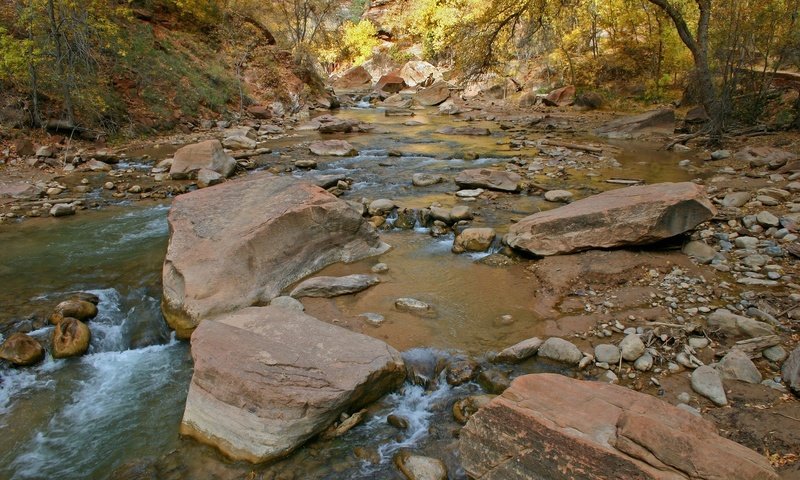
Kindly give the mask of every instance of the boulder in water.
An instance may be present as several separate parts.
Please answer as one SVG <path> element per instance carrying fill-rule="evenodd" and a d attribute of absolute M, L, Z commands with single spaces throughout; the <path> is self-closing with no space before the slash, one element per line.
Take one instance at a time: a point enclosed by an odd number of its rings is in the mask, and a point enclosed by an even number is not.
<path fill-rule="evenodd" d="M 441 104 L 450 97 L 450 92 L 449 85 L 443 81 L 437 81 L 432 85 L 417 92 L 415 99 L 419 103 L 424 106 L 435 106 Z"/>
<path fill-rule="evenodd" d="M 323 156 L 356 156 L 358 152 L 352 144 L 344 140 L 325 140 L 323 141 L 318 141 L 314 142 L 309 145 L 309 150 L 316 155 Z"/>
<path fill-rule="evenodd" d="M 24 333 L 17 332 L 10 335 L 0 346 L 0 359 L 6 360 L 17 366 L 27 366 L 35 364 L 41 361 L 44 357 L 44 349 L 40 343 L 34 338 Z"/>
<path fill-rule="evenodd" d="M 52 336 L 52 354 L 54 358 L 65 358 L 83 355 L 88 350 L 91 337 L 91 333 L 87 325 L 79 320 L 67 317 L 62 319 L 54 328 Z"/>
<path fill-rule="evenodd" d="M 455 183 L 461 188 L 482 188 L 501 191 L 511 192 L 515 192 L 519 190 L 522 177 L 515 173 L 481 168 L 482 169 L 469 169 L 461 171 L 455 179 Z"/>
<path fill-rule="evenodd" d="M 400 385 L 405 377 L 405 369 L 399 353 L 381 341 L 321 321 L 295 310 L 271 306 L 247 308 L 203 322 L 191 336 L 194 368 L 180 432 L 217 447 L 232 459 L 263 462 L 284 456 L 335 422 L 343 412 L 356 411 Z"/>
<path fill-rule="evenodd" d="M 76 299 L 69 299 L 58 304 L 49 318 L 52 324 L 59 324 L 64 318 L 69 317 L 84 321 L 94 318 L 99 313 L 95 303 L 86 300 Z"/>
<path fill-rule="evenodd" d="M 199 170 L 206 169 L 214 171 L 225 177 L 229 177 L 233 172 L 236 166 L 236 161 L 225 153 L 222 146 L 218 140 L 208 140 L 199 143 L 185 146 L 177 150 L 174 155 L 172 164 L 170 168 L 170 176 L 174 179 L 181 179 L 194 178 Z"/>
<path fill-rule="evenodd" d="M 376 232 L 354 207 L 318 187 L 289 177 L 277 177 L 264 171 L 208 189 L 200 190 L 176 197 L 168 217 L 171 234 L 163 269 L 163 293 L 162 307 L 166 320 L 181 338 L 187 338 L 202 319 L 258 304 L 266 304 L 289 285 L 335 262 L 350 262 L 385 252 L 390 247 L 381 241 Z"/>

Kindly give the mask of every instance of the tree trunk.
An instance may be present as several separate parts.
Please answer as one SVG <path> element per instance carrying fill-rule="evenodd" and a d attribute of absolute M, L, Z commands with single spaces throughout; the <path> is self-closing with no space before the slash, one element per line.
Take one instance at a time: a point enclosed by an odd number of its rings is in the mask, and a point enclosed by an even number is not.
<path fill-rule="evenodd" d="M 54 0 L 48 0 L 48 14 L 50 25 L 50 32 L 55 50 L 55 58 L 58 71 L 58 75 L 62 85 L 62 92 L 64 104 L 64 111 L 67 121 L 74 126 L 74 115 L 73 104 L 71 96 L 71 78 L 68 78 L 67 72 L 65 66 L 65 57 L 63 51 L 62 39 L 60 30 L 55 15 Z"/>

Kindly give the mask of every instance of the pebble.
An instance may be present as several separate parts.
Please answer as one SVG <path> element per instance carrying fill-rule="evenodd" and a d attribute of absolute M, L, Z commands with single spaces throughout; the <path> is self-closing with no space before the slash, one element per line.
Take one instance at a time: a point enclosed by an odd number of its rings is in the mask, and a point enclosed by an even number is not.
<path fill-rule="evenodd" d="M 384 273 L 388 271 L 389 269 L 388 265 L 384 263 L 377 263 L 371 267 L 371 271 L 374 273 Z"/>

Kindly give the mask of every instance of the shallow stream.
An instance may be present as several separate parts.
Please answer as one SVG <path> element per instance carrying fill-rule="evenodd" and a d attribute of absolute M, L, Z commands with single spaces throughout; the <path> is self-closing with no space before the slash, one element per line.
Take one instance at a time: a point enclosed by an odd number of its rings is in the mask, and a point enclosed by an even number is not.
<path fill-rule="evenodd" d="M 179 437 L 178 430 L 192 368 L 188 344 L 174 340 L 164 323 L 159 310 L 161 264 L 167 244 L 167 204 L 139 203 L 83 212 L 66 219 L 35 219 L 16 226 L 0 225 L 0 325 L 27 323 L 36 327 L 32 334 L 46 340 L 51 330 L 27 316 L 45 316 L 49 308 L 72 292 L 87 291 L 100 296 L 99 316 L 90 322 L 93 335 L 89 353 L 80 359 L 48 360 L 34 368 L 0 368 L 0 478 L 20 479 L 187 478 L 240 478 L 253 471 L 267 478 L 399 478 L 390 460 L 401 447 L 440 458 L 448 464 L 452 478 L 462 478 L 454 452 L 456 426 L 450 411 L 454 400 L 481 390 L 475 383 L 450 388 L 445 381 L 432 382 L 429 389 L 409 384 L 370 408 L 368 421 L 337 440 L 309 444 L 287 460 L 266 468 L 226 461 L 209 448 Z M 329 322 L 370 312 L 387 317 L 380 327 L 363 326 L 362 331 L 382 339 L 401 350 L 410 362 L 431 366 L 446 357 L 468 355 L 476 358 L 536 333 L 536 292 L 527 285 L 522 266 L 498 269 L 479 262 L 485 255 L 452 255 L 452 236 L 433 238 L 422 228 L 409 231 L 385 230 L 381 235 L 394 249 L 379 258 L 326 269 L 327 274 L 365 272 L 378 260 L 391 267 L 381 284 L 365 292 L 311 307 Z M 387 117 L 377 109 L 350 109 L 338 114 L 377 125 L 373 133 L 343 135 L 362 152 L 358 157 L 320 161 L 319 170 L 295 175 L 343 173 L 355 181 L 344 199 L 390 198 L 405 207 L 422 208 L 436 201 L 447 207 L 459 204 L 452 181 L 424 188 L 410 186 L 413 172 L 439 173 L 451 177 L 461 169 L 500 164 L 532 152 L 510 150 L 509 138 L 524 133 L 502 131 L 495 122 L 474 122 L 495 132 L 490 137 L 444 136 L 434 131 L 453 122 L 451 117 L 421 114 L 411 118 L 422 125 L 404 126 L 409 117 Z M 619 143 L 618 168 L 576 171 L 545 182 L 575 191 L 578 197 L 616 186 L 603 182 L 610 177 L 640 178 L 649 182 L 689 180 L 691 175 L 677 166 L 680 157 L 643 146 Z M 478 213 L 474 225 L 495 227 L 501 235 L 513 219 L 556 206 L 536 196 L 521 195 L 500 197 L 494 204 L 481 200 L 468 204 Z M 391 305 L 397 297 L 415 297 L 436 305 L 437 318 L 418 318 L 394 312 Z M 302 131 L 271 142 L 275 152 L 320 135 Z M 411 421 L 405 432 L 386 425 L 386 415 L 397 412 Z M 354 447 L 365 447 L 367 461 L 353 456 Z M 478 154 L 478 160 L 463 160 L 465 152 Z M 511 315 L 514 323 L 503 323 L 502 315 Z"/>

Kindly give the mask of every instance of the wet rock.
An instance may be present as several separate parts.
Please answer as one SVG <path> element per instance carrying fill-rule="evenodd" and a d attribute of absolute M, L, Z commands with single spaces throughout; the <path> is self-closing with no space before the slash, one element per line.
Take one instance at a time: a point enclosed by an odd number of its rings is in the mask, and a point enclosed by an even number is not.
<path fill-rule="evenodd" d="M 741 351 L 734 349 L 724 356 L 716 366 L 722 377 L 726 379 L 743 381 L 748 383 L 757 384 L 761 383 L 762 377 L 756 366 L 750 359 L 748 355 Z"/>
<path fill-rule="evenodd" d="M 594 355 L 597 362 L 613 365 L 619 363 L 621 356 L 620 349 L 616 346 L 611 344 L 601 344 L 594 347 Z"/>
<path fill-rule="evenodd" d="M 172 164 L 169 171 L 171 178 L 178 180 L 183 179 L 192 178 L 196 176 L 199 170 L 204 169 L 210 170 L 218 173 L 224 177 L 228 177 L 234 172 L 236 165 L 236 161 L 225 153 L 222 146 L 218 140 L 208 140 L 200 143 L 185 146 L 177 150 L 174 155 Z"/>
<path fill-rule="evenodd" d="M 295 311 L 303 312 L 305 308 L 303 304 L 298 300 L 290 296 L 281 296 L 275 298 L 271 300 L 269 305 Z"/>
<path fill-rule="evenodd" d="M 629 334 L 620 342 L 619 347 L 621 351 L 622 358 L 627 361 L 633 362 L 645 353 L 645 346 L 638 334 Z"/>
<path fill-rule="evenodd" d="M 93 172 L 109 172 L 113 169 L 112 166 L 106 163 L 95 159 L 91 159 L 85 163 L 80 168 L 84 170 L 89 170 Z"/>
<path fill-rule="evenodd" d="M 309 159 L 301 159 L 295 161 L 294 164 L 295 167 L 301 169 L 316 169 L 317 167 L 317 163 L 315 160 Z"/>
<path fill-rule="evenodd" d="M 538 356 L 544 358 L 573 365 L 577 365 L 581 360 L 583 355 L 576 345 L 566 340 L 556 337 L 550 337 L 541 345 L 538 351 Z"/>
<path fill-rule="evenodd" d="M 544 193 L 545 200 L 552 202 L 566 203 L 572 200 L 573 196 L 571 192 L 564 190 L 552 190 Z"/>
<path fill-rule="evenodd" d="M 462 425 L 467 423 L 470 417 L 483 407 L 493 400 L 498 395 L 488 394 L 481 395 L 476 395 L 467 397 L 455 402 L 453 406 L 453 415 L 455 420 Z"/>
<path fill-rule="evenodd" d="M 491 394 L 498 394 L 503 392 L 511 383 L 507 373 L 493 368 L 481 370 L 477 378 L 478 384 L 487 392 Z"/>
<path fill-rule="evenodd" d="M 389 268 L 387 264 L 380 262 L 382 263 L 377 263 L 371 267 L 371 271 L 374 273 L 383 273 L 388 272 Z"/>
<path fill-rule="evenodd" d="M 365 322 L 375 327 L 379 326 L 384 323 L 385 319 L 383 315 L 375 313 L 368 312 L 358 315 L 361 317 L 363 317 Z"/>
<path fill-rule="evenodd" d="M 24 333 L 16 332 L 7 337 L 0 347 L 0 358 L 18 366 L 28 366 L 33 365 L 41 361 L 44 357 L 45 351 L 41 344 L 34 338 Z"/>
<path fill-rule="evenodd" d="M 796 347 L 789 356 L 782 366 L 781 371 L 781 375 L 784 382 L 795 395 L 800 396 L 800 347 Z"/>
<path fill-rule="evenodd" d="M 405 370 L 399 353 L 381 341 L 323 322 L 299 312 L 270 306 L 248 308 L 201 323 L 192 337 L 192 353 L 194 369 L 180 432 L 214 446 L 233 459 L 260 462 L 284 456 L 337 420 L 342 412 L 358 410 L 398 386 L 403 381 Z"/>
<path fill-rule="evenodd" d="M 388 247 L 356 209 L 320 188 L 288 177 L 278 177 L 262 171 L 209 189 L 199 190 L 175 197 L 168 218 L 171 234 L 162 274 L 163 288 L 162 310 L 168 323 L 181 338 L 187 338 L 202 319 L 259 303 L 264 304 L 277 297 L 284 288 L 313 272 L 338 261 L 349 262 L 384 252 Z"/>
<path fill-rule="evenodd" d="M 664 135 L 670 135 L 674 132 L 675 118 L 673 109 L 659 109 L 638 115 L 622 118 L 609 122 L 605 125 L 595 130 L 595 133 L 603 137 L 621 139 L 625 139 L 638 138 L 647 135 L 657 134 Z"/>
<path fill-rule="evenodd" d="M 420 173 L 415 173 L 412 177 L 412 185 L 423 187 L 441 183 L 444 181 L 444 176 L 436 174 Z"/>
<path fill-rule="evenodd" d="M 407 480 L 447 480 L 447 470 L 443 462 L 434 458 L 411 454 L 407 452 L 400 452 L 392 459 L 397 467 Z"/>
<path fill-rule="evenodd" d="M 348 90 L 362 88 L 371 86 L 372 82 L 372 77 L 364 67 L 359 65 L 351 68 L 342 73 L 337 80 L 334 81 L 332 85 L 335 90 Z"/>
<path fill-rule="evenodd" d="M 397 218 L 395 219 L 394 226 L 397 228 L 408 230 L 412 229 L 416 226 L 417 218 L 417 210 L 405 208 L 397 209 Z"/>
<path fill-rule="evenodd" d="M 88 350 L 90 342 L 91 336 L 90 330 L 86 324 L 76 319 L 67 317 L 62 319 L 55 327 L 52 334 L 52 352 L 53 358 L 59 359 L 83 355 Z"/>
<path fill-rule="evenodd" d="M 718 330 L 727 335 L 734 337 L 745 337 L 750 338 L 771 335 L 775 333 L 773 329 L 769 324 L 732 313 L 726 309 L 718 309 L 708 316 L 707 323 L 709 328 Z"/>
<path fill-rule="evenodd" d="M 56 204 L 51 207 L 49 214 L 53 217 L 61 217 L 73 215 L 76 213 L 76 208 L 71 204 L 65 204 Z"/>
<path fill-rule="evenodd" d="M 456 192 L 456 196 L 460 198 L 476 198 L 483 194 L 485 190 L 481 188 L 476 189 L 470 189 L 460 190 Z"/>
<path fill-rule="evenodd" d="M 542 97 L 542 100 L 545 105 L 553 107 L 567 106 L 572 104 L 575 100 L 576 86 L 570 85 L 550 91 L 546 96 Z"/>
<path fill-rule="evenodd" d="M 416 315 L 427 316 L 435 314 L 435 312 L 432 306 L 419 300 L 411 298 L 400 298 L 395 301 L 395 306 L 398 311 L 411 313 Z"/>
<path fill-rule="evenodd" d="M 406 430 L 409 426 L 408 419 L 402 416 L 394 414 L 390 414 L 387 418 L 387 423 L 392 426 L 401 430 Z"/>
<path fill-rule="evenodd" d="M 316 155 L 323 156 L 343 156 L 347 157 L 351 156 L 355 156 L 359 153 L 352 144 L 344 140 L 326 140 L 313 142 L 309 146 L 310 151 Z"/>
<path fill-rule="evenodd" d="M 294 298 L 303 297 L 318 297 L 329 298 L 337 296 L 351 294 L 359 292 L 379 283 L 380 279 L 376 275 L 354 274 L 340 277 L 320 276 L 311 278 L 300 283 L 289 295 Z"/>
<path fill-rule="evenodd" d="M 367 412 L 366 408 L 359 411 L 348 416 L 344 413 L 340 415 L 341 421 L 332 425 L 319 436 L 324 440 L 327 440 L 339 437 L 343 435 L 353 428 L 359 425 L 365 419 Z"/>
<path fill-rule="evenodd" d="M 713 247 L 701 241 L 691 241 L 684 245 L 682 250 L 684 254 L 697 260 L 699 263 L 704 264 L 710 263 L 715 257 L 717 252 Z"/>
<path fill-rule="evenodd" d="M 482 252 L 488 250 L 492 244 L 496 236 L 495 230 L 491 228 L 467 228 L 462 231 L 455 237 L 452 249 L 453 253 L 472 252 Z"/>
<path fill-rule="evenodd" d="M 455 179 L 456 184 L 461 188 L 473 189 L 478 188 L 510 192 L 517 192 L 520 188 L 521 177 L 517 173 L 485 169 L 469 169 L 461 171 Z"/>
<path fill-rule="evenodd" d="M 720 373 L 711 366 L 705 365 L 694 370 L 691 374 L 691 385 L 693 390 L 697 393 L 711 400 L 716 405 L 721 407 L 728 404 Z"/>
<path fill-rule="evenodd" d="M 593 248 L 610 248 L 651 243 L 678 235 L 715 216 L 716 210 L 707 199 L 704 188 L 693 183 L 665 183 L 646 186 L 635 186 L 609 191 L 580 200 L 559 208 L 531 215 L 511 226 L 505 238 L 506 243 L 513 248 L 541 256 L 572 253 Z M 617 222 L 618 218 L 626 218 L 624 223 Z"/>
<path fill-rule="evenodd" d="M 468 478 L 500 479 L 552 478 L 617 479 L 647 478 L 654 479 L 690 478 L 707 480 L 728 478 L 777 480 L 777 476 L 765 457 L 719 435 L 712 423 L 681 410 L 652 396 L 615 385 L 577 380 L 555 374 L 538 374 L 518 377 L 509 389 L 473 415 L 461 432 L 459 440 L 460 459 Z"/>
<path fill-rule="evenodd" d="M 442 103 L 450 97 L 450 92 L 449 85 L 443 81 L 437 81 L 429 87 L 419 90 L 416 94 L 415 99 L 420 105 L 427 106 L 436 106 Z"/>
<path fill-rule="evenodd" d="M 460 359 L 450 362 L 447 367 L 445 374 L 447 383 L 454 386 L 457 386 L 468 382 L 475 378 L 481 368 L 478 365 L 475 361 L 467 359 Z"/>
<path fill-rule="evenodd" d="M 495 362 L 500 362 L 513 363 L 522 361 L 536 354 L 544 342 L 544 341 L 536 337 L 534 337 L 522 341 L 503 350 L 496 355 L 493 360 Z"/>
<path fill-rule="evenodd" d="M 370 215 L 386 215 L 394 209 L 396 205 L 393 200 L 385 199 L 378 199 L 371 202 L 367 210 Z"/>
<path fill-rule="evenodd" d="M 84 321 L 94 318 L 98 314 L 98 310 L 96 304 L 87 300 L 77 299 L 70 299 L 59 303 L 55 308 L 50 317 L 51 324 L 59 324 L 65 317 L 69 317 Z"/>

